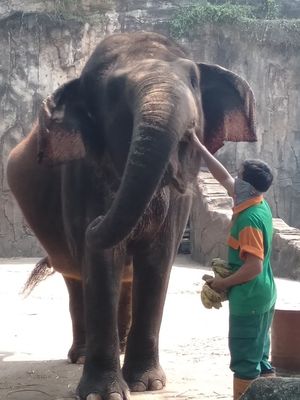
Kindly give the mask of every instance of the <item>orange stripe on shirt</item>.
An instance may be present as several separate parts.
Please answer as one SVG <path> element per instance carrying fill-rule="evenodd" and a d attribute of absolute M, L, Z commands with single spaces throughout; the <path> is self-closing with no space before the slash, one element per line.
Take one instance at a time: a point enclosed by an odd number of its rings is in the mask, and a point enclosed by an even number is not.
<path fill-rule="evenodd" d="M 236 250 L 239 248 L 239 241 L 235 239 L 235 238 L 230 235 L 227 240 L 227 244 L 231 247 Z"/>
<path fill-rule="evenodd" d="M 237 206 L 233 207 L 233 215 L 234 215 L 243 211 L 251 206 L 261 203 L 263 200 L 263 195 L 259 195 L 259 196 L 254 197 L 247 200 L 243 202 Z"/>
<path fill-rule="evenodd" d="M 245 253 L 249 253 L 256 256 L 262 260 L 264 259 L 264 251 L 263 234 L 261 230 L 251 227 L 246 227 L 239 233 L 240 253 L 240 258 L 245 260 Z"/>

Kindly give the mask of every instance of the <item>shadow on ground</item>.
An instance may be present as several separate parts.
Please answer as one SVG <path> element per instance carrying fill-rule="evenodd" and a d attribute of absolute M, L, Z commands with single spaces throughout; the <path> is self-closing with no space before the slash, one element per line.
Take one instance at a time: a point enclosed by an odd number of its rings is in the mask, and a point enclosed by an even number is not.
<path fill-rule="evenodd" d="M 9 355 L 1 352 L 2 359 L 0 363 L 1 378 L 0 385 L 0 398 L 4 400 L 50 400 L 76 399 L 75 395 L 76 385 L 80 377 L 82 368 L 81 366 L 68 364 L 66 360 L 36 361 L 5 361 L 5 357 Z"/>

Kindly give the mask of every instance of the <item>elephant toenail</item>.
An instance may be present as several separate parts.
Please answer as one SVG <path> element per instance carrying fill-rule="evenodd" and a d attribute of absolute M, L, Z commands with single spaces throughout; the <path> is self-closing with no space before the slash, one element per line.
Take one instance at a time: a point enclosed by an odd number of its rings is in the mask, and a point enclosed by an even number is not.
<path fill-rule="evenodd" d="M 139 381 L 129 385 L 130 386 L 130 390 L 133 392 L 142 392 L 147 390 L 146 386 L 143 382 Z"/>
<path fill-rule="evenodd" d="M 163 385 L 164 386 L 162 382 L 159 380 L 153 380 L 155 381 L 151 382 L 149 389 L 150 390 L 159 390 L 163 389 Z"/>
<path fill-rule="evenodd" d="M 76 364 L 84 364 L 85 360 L 85 356 L 80 356 L 76 362 Z"/>
<path fill-rule="evenodd" d="M 89 394 L 86 400 L 102 400 L 102 397 L 98 394 Z"/>
<path fill-rule="evenodd" d="M 109 400 L 122 400 L 122 396 L 118 393 L 112 393 L 111 395 L 110 393 Z"/>

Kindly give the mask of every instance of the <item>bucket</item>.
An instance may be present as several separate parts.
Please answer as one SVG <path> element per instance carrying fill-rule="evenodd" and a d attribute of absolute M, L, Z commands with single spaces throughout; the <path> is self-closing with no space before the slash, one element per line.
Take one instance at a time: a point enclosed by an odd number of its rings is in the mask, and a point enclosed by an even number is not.
<path fill-rule="evenodd" d="M 271 333 L 271 357 L 273 366 L 283 371 L 292 372 L 300 372 L 300 310 L 281 310 L 277 309 L 275 310 Z"/>

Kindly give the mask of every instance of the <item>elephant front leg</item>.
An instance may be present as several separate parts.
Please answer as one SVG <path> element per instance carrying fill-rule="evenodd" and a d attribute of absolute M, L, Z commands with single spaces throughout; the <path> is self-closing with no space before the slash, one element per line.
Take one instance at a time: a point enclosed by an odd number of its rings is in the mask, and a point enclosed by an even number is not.
<path fill-rule="evenodd" d="M 129 386 L 131 391 L 161 390 L 165 385 L 166 381 L 165 374 L 159 363 L 159 351 L 158 347 L 160 327 L 172 260 L 170 255 L 167 259 L 160 255 L 138 256 L 134 258 L 134 276 L 133 299 L 133 314 L 132 327 L 129 334 L 128 339 L 123 370 L 124 377 Z"/>
<path fill-rule="evenodd" d="M 84 362 L 86 350 L 85 347 L 85 321 L 83 301 L 83 295 L 82 282 L 80 281 L 64 277 L 65 282 L 69 293 L 69 309 L 72 321 L 73 341 L 72 345 L 68 353 L 68 358 L 71 363 L 83 364 Z"/>
<path fill-rule="evenodd" d="M 84 279 L 84 291 L 86 322 L 86 357 L 82 376 L 77 389 L 79 397 L 84 400 L 88 399 L 115 400 L 128 400 L 129 396 L 128 387 L 122 376 L 120 368 L 119 353 L 118 320 L 118 306 L 120 287 L 120 283 L 122 268 L 122 262 L 116 262 L 116 258 L 111 251 L 106 251 L 101 254 L 90 251 L 86 259 L 86 267 Z"/>

